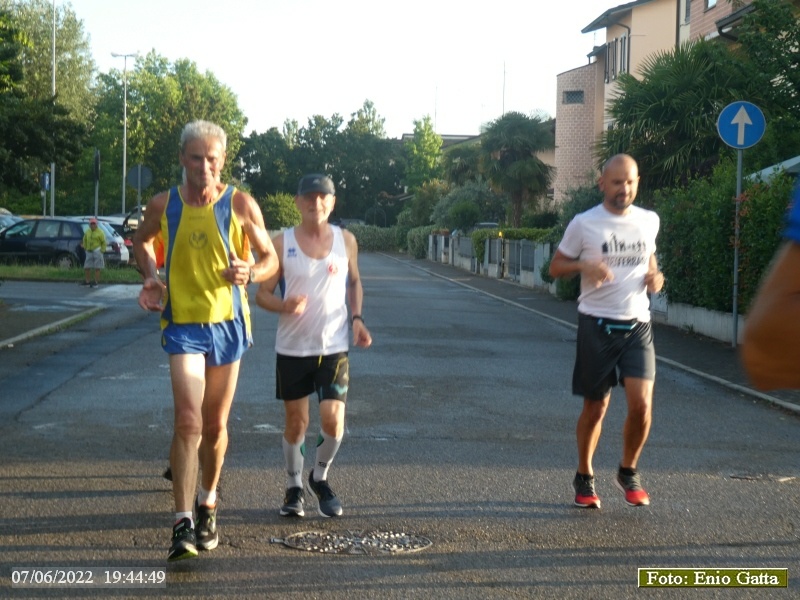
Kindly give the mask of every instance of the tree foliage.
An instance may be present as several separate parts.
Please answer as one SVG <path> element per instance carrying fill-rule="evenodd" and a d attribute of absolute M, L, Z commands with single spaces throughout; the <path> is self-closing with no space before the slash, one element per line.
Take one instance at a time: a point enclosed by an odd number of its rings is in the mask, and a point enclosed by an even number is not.
<path fill-rule="evenodd" d="M 798 90 L 800 90 L 800 23 L 794 13 L 791 3 L 780 0 L 754 0 L 753 5 L 755 10 L 747 14 L 738 35 L 739 47 L 733 49 L 739 61 L 752 64 L 752 68 L 748 70 L 748 76 L 753 79 L 754 88 L 762 91 L 773 118 L 790 118 L 795 121 L 800 119 L 800 106 L 798 106 Z"/>
<path fill-rule="evenodd" d="M 27 42 L 27 38 L 14 22 L 10 12 L 0 9 L 0 94 L 5 94 L 13 91 L 18 88 L 23 79 L 23 67 L 20 59 L 24 47 Z"/>
<path fill-rule="evenodd" d="M 422 183 L 414 195 L 410 205 L 410 219 L 412 226 L 417 227 L 429 226 L 432 222 L 433 209 L 449 191 L 449 186 L 445 181 L 433 179 Z"/>
<path fill-rule="evenodd" d="M 641 177 L 640 194 L 646 199 L 654 189 L 686 183 L 696 176 L 708 176 L 721 157 L 731 156 L 733 152 L 720 140 L 715 123 L 723 108 L 733 101 L 745 99 L 759 106 L 765 114 L 767 126 L 763 140 L 745 154 L 749 169 L 756 170 L 795 155 L 800 144 L 800 108 L 797 92 L 800 81 L 800 27 L 789 3 L 778 0 L 754 0 L 755 9 L 744 16 L 737 44 L 729 45 L 716 40 L 691 42 L 675 49 L 654 54 L 643 63 L 639 79 L 630 74 L 620 75 L 616 94 L 609 107 L 609 115 L 614 121 L 613 127 L 605 132 L 598 148 L 599 164 L 617 152 L 626 152 L 636 157 Z"/>
<path fill-rule="evenodd" d="M 433 208 L 431 218 L 434 224 L 449 230 L 456 229 L 468 229 L 478 222 L 501 222 L 508 199 L 505 195 L 496 193 L 486 181 L 472 181 L 452 189 L 437 202 Z M 465 207 L 468 205 L 474 207 L 474 211 Z M 466 218 L 473 214 L 471 222 Z M 459 207 L 456 212 L 455 206 Z"/>
<path fill-rule="evenodd" d="M 538 116 L 529 116 L 516 112 L 510 112 L 489 123 L 481 138 L 481 170 L 494 189 L 508 195 L 511 201 L 511 222 L 514 227 L 519 227 L 525 205 L 538 204 L 541 198 L 545 197 L 554 175 L 553 168 L 545 164 L 536 154 L 554 147 L 554 122 L 544 121 Z"/>
<path fill-rule="evenodd" d="M 405 176 L 405 181 L 408 188 L 412 192 L 417 190 L 426 182 L 440 178 L 441 170 L 440 162 L 442 151 L 442 138 L 435 132 L 430 115 L 426 115 L 423 119 L 414 121 L 414 130 L 413 137 L 405 142 L 405 153 L 407 160 L 407 166 Z"/>
<path fill-rule="evenodd" d="M 31 92 L 33 73 L 30 57 L 33 48 L 38 43 L 35 14 L 26 10 L 30 7 L 26 4 L 18 6 L 14 5 L 11 10 L 0 10 L 0 199 L 19 212 L 38 212 L 40 204 L 38 195 L 31 197 L 38 189 L 40 174 L 47 170 L 49 163 L 56 162 L 68 171 L 71 164 L 78 158 L 85 136 L 85 125 L 72 114 L 66 105 L 53 98 L 51 91 L 38 95 Z"/>
<path fill-rule="evenodd" d="M 640 188 L 644 192 L 686 181 L 696 174 L 708 174 L 719 158 L 723 144 L 716 130 L 716 119 L 724 106 L 746 93 L 747 81 L 739 69 L 730 64 L 728 48 L 718 43 L 701 40 L 653 54 L 645 60 L 641 68 L 641 80 L 628 73 L 619 75 L 617 92 L 607 112 L 615 124 L 605 132 L 600 142 L 599 155 L 601 164 L 615 154 L 625 152 L 637 158 L 641 180 Z"/>
<path fill-rule="evenodd" d="M 95 100 L 93 86 L 93 80 L 96 69 L 88 37 L 83 27 L 83 22 L 77 17 L 70 4 L 59 3 L 55 8 L 55 67 L 57 103 L 64 107 L 70 117 L 76 120 L 85 128 L 89 128 L 94 117 Z M 24 74 L 21 91 L 31 100 L 48 101 L 52 100 L 53 56 L 53 3 L 49 0 L 27 0 L 23 3 L 10 0 L 0 0 L 0 7 L 10 7 L 17 25 L 31 42 L 23 47 L 20 59 Z"/>
<path fill-rule="evenodd" d="M 384 118 L 380 117 L 373 103 L 367 99 L 360 109 L 353 113 L 346 125 L 341 115 L 335 114 L 328 118 L 314 114 L 302 128 L 294 121 L 286 121 L 282 133 L 273 128 L 264 134 L 252 133 L 245 141 L 235 173 L 253 192 L 257 197 L 289 191 L 293 193 L 300 177 L 308 172 L 323 172 L 331 176 L 336 185 L 337 200 L 333 218 L 364 218 L 369 211 L 385 216 L 387 225 L 403 207 L 397 201 L 401 194 L 400 183 L 404 164 L 399 145 L 393 140 L 386 139 L 383 127 Z"/>
<path fill-rule="evenodd" d="M 119 210 L 121 193 L 123 152 L 124 148 L 125 82 L 127 77 L 127 171 L 141 164 L 153 171 L 153 183 L 143 194 L 144 198 L 180 182 L 182 175 L 178 158 L 181 132 L 187 123 L 199 119 L 215 122 L 227 133 L 227 158 L 222 178 L 230 179 L 242 141 L 242 134 L 247 122 L 235 95 L 210 72 L 201 73 L 194 62 L 184 59 L 171 63 L 153 50 L 125 70 L 114 69 L 98 77 L 98 115 L 89 148 L 99 148 L 104 166 L 101 173 L 101 203 L 104 211 L 115 212 Z M 132 199 L 135 191 L 129 186 L 125 194 Z M 136 202 L 127 202 L 126 209 L 130 209 Z"/>
<path fill-rule="evenodd" d="M 293 163 L 290 145 L 277 128 L 272 128 L 263 133 L 252 132 L 244 141 L 239 156 L 240 160 L 233 167 L 233 175 L 247 185 L 254 197 L 265 197 L 271 194 L 294 191 L 294 187 L 299 179 L 298 170 Z"/>
<path fill-rule="evenodd" d="M 286 193 L 268 194 L 263 201 L 259 201 L 267 228 L 274 231 L 286 227 L 292 227 L 300 224 L 302 217 L 296 205 L 293 194 Z"/>
<path fill-rule="evenodd" d="M 464 185 L 468 182 L 482 179 L 481 166 L 481 150 L 480 141 L 458 144 L 444 150 L 442 160 L 442 168 L 445 179 L 453 185 L 458 186 Z"/>

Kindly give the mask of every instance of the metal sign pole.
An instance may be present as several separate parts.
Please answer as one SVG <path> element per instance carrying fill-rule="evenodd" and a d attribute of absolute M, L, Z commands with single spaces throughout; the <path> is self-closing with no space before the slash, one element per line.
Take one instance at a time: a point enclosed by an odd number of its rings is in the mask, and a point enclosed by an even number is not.
<path fill-rule="evenodd" d="M 740 227 L 739 223 L 741 195 L 742 191 L 742 178 L 743 150 L 739 149 L 737 152 L 737 179 L 735 205 L 734 254 L 733 277 L 733 289 L 732 310 L 733 316 L 732 323 L 733 327 L 732 332 L 732 347 L 736 349 L 738 338 L 738 295 L 739 273 L 739 241 Z"/>
<path fill-rule="evenodd" d="M 724 143 L 737 150 L 737 173 L 735 209 L 734 256 L 732 318 L 732 347 L 736 349 L 738 341 L 738 307 L 740 208 L 742 189 L 742 176 L 743 150 L 757 144 L 765 133 L 766 123 L 762 110 L 753 104 L 745 101 L 736 101 L 726 106 L 721 112 L 717 120 L 717 130 Z"/>

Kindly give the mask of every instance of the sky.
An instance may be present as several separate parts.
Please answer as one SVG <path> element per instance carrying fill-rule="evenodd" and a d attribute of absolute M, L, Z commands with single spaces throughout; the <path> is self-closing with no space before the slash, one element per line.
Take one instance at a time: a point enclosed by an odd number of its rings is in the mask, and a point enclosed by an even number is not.
<path fill-rule="evenodd" d="M 346 123 L 367 99 L 373 103 L 389 137 L 397 138 L 414 130 L 414 121 L 429 115 L 439 135 L 475 135 L 483 125 L 510 111 L 555 116 L 557 74 L 585 65 L 593 46 L 604 42 L 604 31 L 582 35 L 580 31 L 608 9 L 625 2 L 618 0 L 496 0 L 478 3 L 467 0 L 405 0 L 399 3 L 370 0 L 139 0 L 132 3 L 103 0 L 55 0 L 56 7 L 69 5 L 83 23 L 99 72 L 123 68 L 124 60 L 111 55 L 155 52 L 172 62 L 185 57 L 195 62 L 201 72 L 210 72 L 236 95 L 241 109 L 249 120 L 244 134 L 282 127 L 287 118 L 304 126 L 312 116 L 340 114 Z"/>

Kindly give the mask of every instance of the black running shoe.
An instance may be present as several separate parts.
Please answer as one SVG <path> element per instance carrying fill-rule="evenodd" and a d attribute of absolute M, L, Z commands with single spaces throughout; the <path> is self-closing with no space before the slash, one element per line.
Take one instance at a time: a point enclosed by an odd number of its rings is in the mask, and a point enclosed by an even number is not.
<path fill-rule="evenodd" d="M 284 499 L 284 503 L 280 510 L 280 516 L 291 517 L 304 517 L 304 492 L 302 487 L 287 488 Z"/>
<path fill-rule="evenodd" d="M 212 550 L 217 547 L 219 539 L 217 527 L 217 509 L 218 503 L 213 508 L 200 505 L 195 501 L 195 511 L 197 516 L 196 523 L 196 527 L 197 547 L 202 550 Z"/>
<path fill-rule="evenodd" d="M 185 559 L 194 558 L 198 556 L 195 531 L 192 527 L 191 520 L 187 518 L 183 518 L 173 526 L 172 543 L 168 556 L 168 561 L 175 561 Z"/>
<path fill-rule="evenodd" d="M 342 507 L 340 502 L 328 484 L 327 480 L 319 481 L 315 481 L 313 475 L 313 470 L 309 472 L 308 485 L 308 490 L 316 496 L 318 500 L 318 511 L 321 516 L 326 517 L 337 517 L 342 515 Z"/>

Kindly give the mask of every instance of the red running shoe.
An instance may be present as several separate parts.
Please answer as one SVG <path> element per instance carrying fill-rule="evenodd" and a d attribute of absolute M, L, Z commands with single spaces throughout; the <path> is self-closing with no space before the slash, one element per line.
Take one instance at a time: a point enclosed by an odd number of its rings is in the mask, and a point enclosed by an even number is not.
<path fill-rule="evenodd" d="M 577 472 L 573 481 L 573 486 L 575 490 L 575 497 L 574 504 L 579 507 L 586 508 L 595 508 L 599 509 L 601 506 L 601 502 L 595 491 L 594 482 L 594 476 L 580 474 Z"/>

